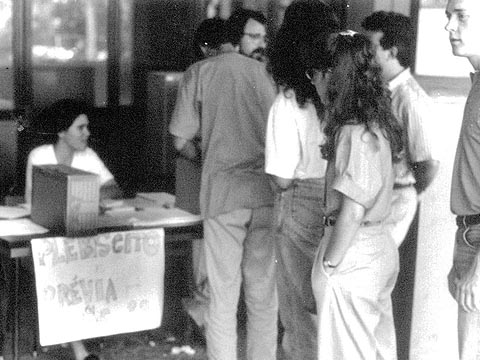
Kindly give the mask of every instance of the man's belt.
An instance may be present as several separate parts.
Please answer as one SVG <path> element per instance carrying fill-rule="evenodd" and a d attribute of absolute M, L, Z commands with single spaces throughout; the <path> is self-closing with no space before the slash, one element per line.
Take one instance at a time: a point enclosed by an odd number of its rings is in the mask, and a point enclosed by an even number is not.
<path fill-rule="evenodd" d="M 395 183 L 393 186 L 393 187 L 395 190 L 400 189 L 404 189 L 409 188 L 415 185 L 412 183 L 407 184 Z"/>
<path fill-rule="evenodd" d="M 324 226 L 328 227 L 333 226 L 336 224 L 336 216 L 332 215 L 328 216 L 323 216 L 322 221 Z M 379 225 L 383 222 L 381 221 L 366 221 L 359 224 L 362 226 L 374 226 Z"/>
<path fill-rule="evenodd" d="M 456 222 L 459 227 L 463 226 L 465 227 L 473 225 L 480 224 L 480 214 L 473 214 L 475 215 L 457 216 L 456 218 Z"/>

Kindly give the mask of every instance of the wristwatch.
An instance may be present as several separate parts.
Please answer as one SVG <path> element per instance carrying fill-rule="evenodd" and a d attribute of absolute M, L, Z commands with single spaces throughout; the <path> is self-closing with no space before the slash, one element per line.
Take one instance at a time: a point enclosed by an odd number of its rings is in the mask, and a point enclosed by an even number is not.
<path fill-rule="evenodd" d="M 323 261 L 323 265 L 325 268 L 329 268 L 333 269 L 337 267 L 339 265 L 337 264 L 338 265 L 333 265 L 328 259 L 327 261 L 324 257 Z"/>

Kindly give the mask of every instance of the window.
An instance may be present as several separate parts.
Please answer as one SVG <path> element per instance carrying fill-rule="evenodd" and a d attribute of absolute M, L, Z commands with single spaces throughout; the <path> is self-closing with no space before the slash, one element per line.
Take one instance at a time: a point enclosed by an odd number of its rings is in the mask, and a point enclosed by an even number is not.
<path fill-rule="evenodd" d="M 120 65 L 120 105 L 130 105 L 132 102 L 132 63 L 133 41 L 133 26 L 132 22 L 133 16 L 132 12 L 133 4 L 133 0 L 122 0 L 120 3 Z"/>
<path fill-rule="evenodd" d="M 457 77 L 466 77 L 472 69 L 467 59 L 453 56 L 450 45 L 448 35 L 444 28 L 447 22 L 445 11 L 447 0 L 421 0 L 420 3 L 418 17 L 418 31 L 416 61 L 416 73 L 419 75 Z"/>
<path fill-rule="evenodd" d="M 12 0 L 0 0 L 0 83 L 2 84 L 0 87 L 0 110 L 8 110 L 13 109 L 13 62 L 12 39 Z"/>
<path fill-rule="evenodd" d="M 62 97 L 80 97 L 102 107 L 106 102 L 106 87 L 107 33 L 107 0 L 33 0 L 32 13 L 32 52 L 33 74 L 33 88 L 34 106 L 41 106 Z"/>

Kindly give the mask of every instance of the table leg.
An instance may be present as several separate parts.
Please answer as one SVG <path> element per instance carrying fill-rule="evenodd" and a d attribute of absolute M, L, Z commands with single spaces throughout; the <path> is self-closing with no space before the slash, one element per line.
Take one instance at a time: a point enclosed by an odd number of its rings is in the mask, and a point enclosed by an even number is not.
<path fill-rule="evenodd" d="M 18 354 L 19 332 L 19 317 L 18 300 L 19 282 L 20 260 L 19 258 L 15 258 L 14 261 L 15 266 L 14 283 L 14 290 L 13 288 L 14 296 L 14 300 L 13 307 L 14 315 L 13 313 L 14 319 L 13 329 L 12 342 L 12 348 L 13 360 L 18 360 Z"/>

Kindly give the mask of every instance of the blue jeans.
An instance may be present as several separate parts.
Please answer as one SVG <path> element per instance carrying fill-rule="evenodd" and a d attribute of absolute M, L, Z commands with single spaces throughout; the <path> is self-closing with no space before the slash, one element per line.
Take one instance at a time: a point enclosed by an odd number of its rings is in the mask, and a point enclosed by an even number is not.
<path fill-rule="evenodd" d="M 282 345 L 288 359 L 297 360 L 314 360 L 317 356 L 317 328 L 315 312 L 315 302 L 311 285 L 311 271 L 316 252 L 323 234 L 323 225 L 322 218 L 323 214 L 324 179 L 310 179 L 308 180 L 296 180 L 293 186 L 287 190 L 277 195 L 275 205 L 276 223 L 275 242 L 277 267 L 276 271 L 280 318 L 284 328 L 284 334 Z"/>
<path fill-rule="evenodd" d="M 453 270 L 457 278 L 461 278 L 471 267 L 475 258 L 480 250 L 480 224 L 464 227 L 458 227 L 456 234 L 456 239 L 454 253 Z M 474 312 L 468 313 L 459 307 L 458 312 L 458 335 L 460 360 L 475 360 L 480 359 L 480 312 Z"/>

